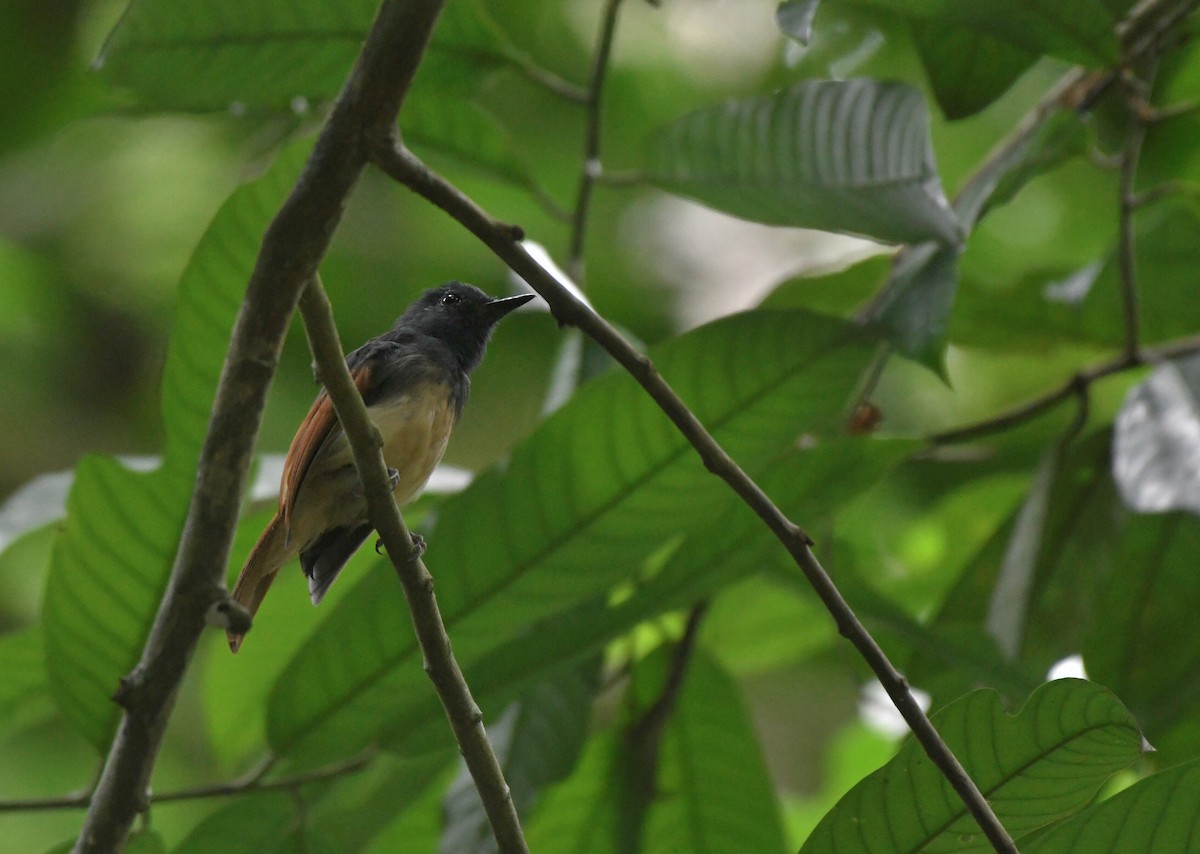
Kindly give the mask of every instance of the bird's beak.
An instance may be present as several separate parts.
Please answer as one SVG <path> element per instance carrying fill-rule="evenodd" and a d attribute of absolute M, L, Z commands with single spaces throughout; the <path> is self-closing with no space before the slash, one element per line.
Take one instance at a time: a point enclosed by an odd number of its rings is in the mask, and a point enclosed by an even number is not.
<path fill-rule="evenodd" d="M 536 294 L 521 294 L 516 296 L 492 299 L 486 306 L 487 317 L 493 323 L 497 322 L 505 316 L 534 298 Z"/>

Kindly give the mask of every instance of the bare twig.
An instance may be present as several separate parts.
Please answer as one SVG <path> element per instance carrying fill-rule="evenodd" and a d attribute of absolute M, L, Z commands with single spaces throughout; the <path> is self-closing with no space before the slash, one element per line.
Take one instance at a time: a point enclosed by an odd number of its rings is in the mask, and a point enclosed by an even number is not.
<path fill-rule="evenodd" d="M 601 128 L 602 99 L 621 0 L 607 0 L 592 66 L 586 101 L 587 115 L 582 166 L 565 269 L 572 280 L 579 283 L 583 280 L 583 255 L 587 221 L 592 193 L 602 168 L 599 156 Z"/>
<path fill-rule="evenodd" d="M 151 804 L 160 804 L 217 797 L 225 797 L 257 792 L 293 789 L 312 783 L 335 779 L 356 773 L 366 768 L 374 760 L 374 755 L 368 753 L 350 760 L 294 775 L 281 777 L 271 780 L 264 780 L 261 768 L 256 768 L 250 773 L 234 780 L 155 794 L 150 797 Z M 0 801 L 0 812 L 30 812 L 77 809 L 87 808 L 91 801 L 91 795 L 88 791 L 58 797 L 22 800 Z"/>
<path fill-rule="evenodd" d="M 648 357 L 634 349 L 610 324 L 575 297 L 533 259 L 520 244 L 521 229 L 496 221 L 474 202 L 416 158 L 396 139 L 373 150 L 373 161 L 388 174 L 446 211 L 490 248 L 546 300 L 560 323 L 577 326 L 608 352 L 646 390 L 699 455 L 707 469 L 724 480 L 760 518 L 786 548 L 833 617 L 841 634 L 858 649 L 935 765 L 942 771 L 998 852 L 1017 851 L 986 800 L 928 720 L 902 676 L 857 617 L 809 548 L 812 541 L 800 527 L 786 517 L 763 491 L 722 448 L 658 372 Z"/>
<path fill-rule="evenodd" d="M 1056 406 L 1099 380 L 1121 372 L 1200 352 L 1200 336 L 1191 336 L 1154 347 L 1142 347 L 1134 357 L 1124 352 L 1117 356 L 1079 371 L 1058 387 L 1042 395 L 999 414 L 972 424 L 937 433 L 928 437 L 934 444 L 951 444 L 969 441 L 1003 431 L 1032 419 Z"/>
<path fill-rule="evenodd" d="M 632 849 L 640 845 L 647 807 L 656 797 L 659 760 L 664 731 L 677 705 L 696 643 L 701 623 L 707 608 L 707 602 L 699 602 L 689 612 L 683 634 L 674 647 L 663 686 L 651 706 L 629 725 L 625 733 L 625 758 L 624 771 L 628 788 L 633 797 L 622 806 L 628 811 L 620 816 L 621 831 L 624 835 L 625 847 Z"/>
<path fill-rule="evenodd" d="M 122 848 L 135 817 L 149 806 L 149 781 L 180 683 L 205 625 L 205 612 L 227 596 L 222 581 L 266 394 L 296 300 L 324 254 L 347 197 L 366 163 L 366 138 L 391 132 L 444 0 L 387 0 L 382 6 L 356 64 L 318 140 L 300 181 L 267 231 L 239 316 L 217 391 L 207 436 L 200 456 L 196 486 L 169 583 L 137 668 L 121 681 L 116 697 L 124 711 L 74 851 L 109 852 Z"/>
<path fill-rule="evenodd" d="M 467 767 L 475 783 L 502 854 L 524 854 L 527 849 L 515 807 L 501 767 L 486 734 L 481 713 L 458 666 L 434 594 L 434 580 L 425 565 L 396 504 L 382 452 L 382 442 L 345 363 L 329 301 L 316 276 L 301 295 L 300 307 L 317 367 L 351 447 L 372 523 L 383 541 L 401 583 L 428 674 L 437 691 Z"/>

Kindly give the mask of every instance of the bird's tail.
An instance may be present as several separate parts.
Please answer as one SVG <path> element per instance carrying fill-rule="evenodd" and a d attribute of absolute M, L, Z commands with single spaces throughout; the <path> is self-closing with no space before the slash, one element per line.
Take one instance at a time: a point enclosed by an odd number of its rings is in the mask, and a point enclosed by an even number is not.
<path fill-rule="evenodd" d="M 249 611 L 252 616 L 256 613 L 278 571 L 290 556 L 286 543 L 286 531 L 282 516 L 276 515 L 268 525 L 251 551 L 231 593 L 231 598 Z M 231 652 L 236 653 L 243 642 L 244 633 L 226 631 Z"/>

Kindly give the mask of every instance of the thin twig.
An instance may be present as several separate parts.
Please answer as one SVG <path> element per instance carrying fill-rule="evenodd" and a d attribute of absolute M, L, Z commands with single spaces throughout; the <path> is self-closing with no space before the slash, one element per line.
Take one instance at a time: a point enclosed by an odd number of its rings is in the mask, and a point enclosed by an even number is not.
<path fill-rule="evenodd" d="M 1137 171 L 1147 128 L 1135 104 L 1140 98 L 1139 94 L 1127 90 L 1129 127 L 1127 140 L 1121 157 L 1118 187 L 1118 238 L 1117 251 L 1118 273 L 1121 288 L 1125 339 L 1125 355 L 1135 361 L 1140 345 L 1140 309 L 1137 284 L 1136 253 L 1136 241 L 1134 225 L 1134 214 L 1138 204 L 1135 188 Z"/>
<path fill-rule="evenodd" d="M 467 767 L 473 777 L 501 854 L 527 854 L 527 849 L 513 799 L 498 760 L 487 737 L 480 710 L 451 651 L 451 645 L 434 594 L 434 580 L 426 567 L 396 504 L 382 452 L 382 442 L 345 363 L 330 303 L 318 278 L 314 277 L 301 296 L 300 307 L 312 351 L 320 374 L 352 450 L 372 523 L 381 537 L 401 583 L 428 674 L 441 701 Z"/>
<path fill-rule="evenodd" d="M 619 816 L 625 847 L 632 849 L 640 845 L 647 809 L 656 797 L 662 739 L 665 729 L 675 711 L 696 644 L 702 619 L 707 609 L 707 602 L 700 602 L 691 608 L 682 636 L 674 647 L 663 686 L 651 706 L 629 725 L 625 733 L 625 761 L 623 765 L 626 784 L 632 796 L 622 804 L 624 812 Z"/>
<path fill-rule="evenodd" d="M 374 759 L 374 754 L 368 753 L 353 759 L 294 775 L 265 780 L 258 769 L 235 780 L 150 795 L 151 804 L 160 804 L 217 797 L 224 797 L 256 792 L 292 789 L 312 783 L 335 779 L 359 772 L 367 767 Z M 76 809 L 86 808 L 92 800 L 89 792 L 81 792 L 63 796 L 39 799 L 0 801 L 0 812 L 29 812 Z"/>
<path fill-rule="evenodd" d="M 582 166 L 572 224 L 566 269 L 570 278 L 579 284 L 583 279 L 583 256 L 587 221 L 592 193 L 602 168 L 599 156 L 601 129 L 602 97 L 614 40 L 619 9 L 622 0 L 607 0 L 593 62 L 587 93 L 587 115 Z"/>
<path fill-rule="evenodd" d="M 724 480 L 762 520 L 792 556 L 836 622 L 839 632 L 858 649 L 935 765 L 950 782 L 997 851 L 1016 852 L 1015 846 L 980 791 L 938 734 L 909 689 L 906 681 L 856 616 L 834 583 L 809 548 L 812 541 L 800 527 L 786 517 L 764 492 L 724 450 L 658 372 L 650 359 L 631 346 L 610 324 L 574 296 L 532 258 L 520 244 L 521 229 L 498 222 L 446 180 L 431 170 L 395 139 L 391 145 L 374 148 L 372 158 L 379 168 L 450 214 L 477 237 L 546 300 L 559 322 L 579 327 L 609 353 L 646 390 L 699 455 L 707 469 Z"/>
<path fill-rule="evenodd" d="M 1133 358 L 1126 352 L 1079 371 L 1053 390 L 1003 412 L 975 423 L 932 434 L 928 439 L 935 444 L 951 444 L 969 441 L 1009 429 L 1034 418 L 1048 411 L 1098 380 L 1126 371 L 1200 352 L 1200 336 L 1192 336 L 1153 347 L 1142 347 Z"/>

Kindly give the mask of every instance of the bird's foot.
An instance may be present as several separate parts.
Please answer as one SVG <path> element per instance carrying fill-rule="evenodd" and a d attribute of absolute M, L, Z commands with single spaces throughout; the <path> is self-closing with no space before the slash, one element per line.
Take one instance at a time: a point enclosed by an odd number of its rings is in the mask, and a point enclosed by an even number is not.
<path fill-rule="evenodd" d="M 387 471 L 390 487 L 393 492 L 399 484 L 400 479 L 400 475 L 397 469 L 388 467 Z"/>
<path fill-rule="evenodd" d="M 410 533 L 413 550 L 410 556 L 410 560 L 417 560 L 425 553 L 426 547 L 426 543 L 422 535 L 414 532 Z"/>

